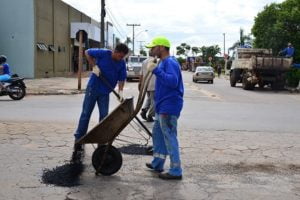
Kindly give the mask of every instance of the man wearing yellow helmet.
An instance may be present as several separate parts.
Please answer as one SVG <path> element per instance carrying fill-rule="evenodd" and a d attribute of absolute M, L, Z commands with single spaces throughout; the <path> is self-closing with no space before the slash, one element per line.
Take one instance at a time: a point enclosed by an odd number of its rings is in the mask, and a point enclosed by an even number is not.
<path fill-rule="evenodd" d="M 156 77 L 155 88 L 155 120 L 152 132 L 153 136 L 153 159 L 151 163 L 146 163 L 147 167 L 157 172 L 162 172 L 164 169 L 164 164 L 168 154 L 170 157 L 170 168 L 168 172 L 159 174 L 159 178 L 168 180 L 173 179 L 182 180 L 182 172 L 179 149 L 179 146 L 177 138 L 177 121 L 183 106 L 183 97 L 184 91 L 182 77 L 179 63 L 177 61 L 174 57 L 170 56 L 169 50 L 171 45 L 168 39 L 162 36 L 154 38 L 151 43 L 145 47 L 150 48 L 154 55 L 160 58 L 160 61 L 158 65 L 153 62 L 148 64 L 147 69 L 153 73 Z"/>

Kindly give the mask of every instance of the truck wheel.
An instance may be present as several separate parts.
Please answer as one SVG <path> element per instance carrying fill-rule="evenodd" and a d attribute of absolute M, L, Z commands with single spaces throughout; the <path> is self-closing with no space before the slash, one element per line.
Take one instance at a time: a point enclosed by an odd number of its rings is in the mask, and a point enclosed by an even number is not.
<path fill-rule="evenodd" d="M 230 83 L 231 87 L 235 87 L 236 85 L 237 80 L 236 79 L 236 72 L 233 70 L 230 74 Z"/>
<path fill-rule="evenodd" d="M 242 82 L 242 88 L 245 90 L 253 90 L 255 85 L 248 81 L 246 76 L 244 76 Z"/>
<path fill-rule="evenodd" d="M 259 82 L 258 84 L 259 88 L 264 88 L 265 84 L 263 82 Z"/>

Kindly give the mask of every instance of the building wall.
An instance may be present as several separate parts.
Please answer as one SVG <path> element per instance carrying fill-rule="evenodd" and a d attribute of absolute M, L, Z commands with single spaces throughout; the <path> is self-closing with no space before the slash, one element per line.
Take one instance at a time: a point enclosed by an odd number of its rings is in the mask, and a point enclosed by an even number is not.
<path fill-rule="evenodd" d="M 47 45 L 53 45 L 55 51 L 46 51 L 40 50 L 36 47 L 35 49 L 36 57 L 35 77 L 56 76 L 63 76 L 68 75 L 74 70 L 72 66 L 73 65 L 72 58 L 74 52 L 73 45 L 74 41 L 70 37 L 70 27 L 71 22 L 86 22 L 91 23 L 91 18 L 70 6 L 66 4 L 60 0 L 35 0 L 36 9 L 35 13 L 36 23 L 36 43 L 43 43 Z"/>
<path fill-rule="evenodd" d="M 35 78 L 57 76 L 66 76 L 74 71 L 74 63 L 72 59 L 74 51 L 74 39 L 70 39 L 70 27 L 71 22 L 78 22 L 97 23 L 86 15 L 65 3 L 60 0 L 1 0 L 0 13 L 0 21 L 1 25 L 0 32 L 0 55 L 3 54 L 7 56 L 12 72 L 16 73 L 27 78 Z M 47 47 L 52 46 L 54 47 L 45 50 L 41 50 L 37 44 L 43 44 Z"/>
<path fill-rule="evenodd" d="M 68 73 L 69 72 L 70 62 L 69 55 L 71 39 L 70 38 L 70 27 L 69 16 L 68 11 L 69 13 L 68 5 L 59 0 L 54 0 L 54 33 L 53 31 L 54 39 L 54 45 L 56 49 L 54 53 L 54 67 L 55 75 L 58 76 L 64 75 Z"/>
<path fill-rule="evenodd" d="M 34 78 L 34 5 L 33 0 L 1 0 L 0 13 L 0 22 L 1 26 L 0 31 L 0 54 L 5 54 L 8 58 L 8 62 L 11 67 L 12 73 L 16 73 L 27 78 Z"/>
<path fill-rule="evenodd" d="M 37 46 L 36 45 L 38 43 L 43 43 L 48 46 L 49 45 L 53 45 L 54 43 L 54 37 L 53 33 L 54 31 L 53 14 L 54 16 L 53 7 L 53 0 L 35 0 L 35 18 L 36 26 L 35 33 L 36 31 L 35 45 L 36 62 L 35 69 L 35 77 L 39 77 L 52 76 L 54 75 L 54 52 L 50 51 L 39 50 Z"/>

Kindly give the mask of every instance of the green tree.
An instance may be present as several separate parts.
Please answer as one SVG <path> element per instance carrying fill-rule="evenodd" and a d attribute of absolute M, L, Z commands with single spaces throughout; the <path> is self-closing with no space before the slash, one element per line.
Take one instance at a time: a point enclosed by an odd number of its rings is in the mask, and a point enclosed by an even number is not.
<path fill-rule="evenodd" d="M 196 55 L 200 53 L 200 48 L 198 47 L 192 47 L 191 50 L 193 55 Z"/>
<path fill-rule="evenodd" d="M 176 47 L 177 53 L 176 51 L 176 55 L 180 55 L 178 56 L 182 55 L 186 57 L 188 53 L 191 49 L 191 46 L 185 43 L 180 44 L 182 45 Z"/>
<path fill-rule="evenodd" d="M 141 48 L 139 53 L 141 54 L 139 55 L 147 56 L 147 52 L 142 48 Z"/>
<path fill-rule="evenodd" d="M 130 45 L 128 44 L 132 43 L 132 41 L 130 37 L 126 37 L 126 39 L 124 43 L 127 45 Z"/>
<path fill-rule="evenodd" d="M 207 46 L 209 47 L 203 46 L 200 48 L 202 55 L 202 59 L 203 61 L 208 63 L 209 61 L 209 57 L 213 58 L 212 59 L 212 62 L 214 62 L 217 54 L 221 53 L 221 50 L 219 46 L 218 45 L 215 45 L 211 46 Z"/>
<path fill-rule="evenodd" d="M 253 41 L 251 37 L 251 34 L 245 35 L 244 36 L 244 31 L 241 27 L 240 29 L 240 39 L 236 42 L 227 50 L 230 50 L 228 51 L 233 50 L 238 47 L 242 46 L 246 44 L 251 44 L 252 46 L 253 42 Z"/>
<path fill-rule="evenodd" d="M 297 50 L 300 51 L 300 0 L 287 0 L 279 4 L 273 3 L 264 7 L 264 10 L 258 14 L 255 18 L 255 22 L 252 28 L 252 33 L 255 37 L 254 42 L 254 46 L 260 48 L 272 48 L 276 54 L 286 46 L 288 42 L 291 42 L 296 50 L 295 61 L 298 62 L 300 61 L 300 53 L 297 53 Z"/>

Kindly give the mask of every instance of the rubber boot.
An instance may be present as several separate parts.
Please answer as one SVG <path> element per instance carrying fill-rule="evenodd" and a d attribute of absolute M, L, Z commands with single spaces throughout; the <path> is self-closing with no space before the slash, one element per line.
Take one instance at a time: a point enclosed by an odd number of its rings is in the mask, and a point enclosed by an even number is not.
<path fill-rule="evenodd" d="M 147 109 L 142 109 L 141 114 L 140 112 L 141 117 L 145 120 L 147 120 L 147 115 L 146 117 Z"/>

